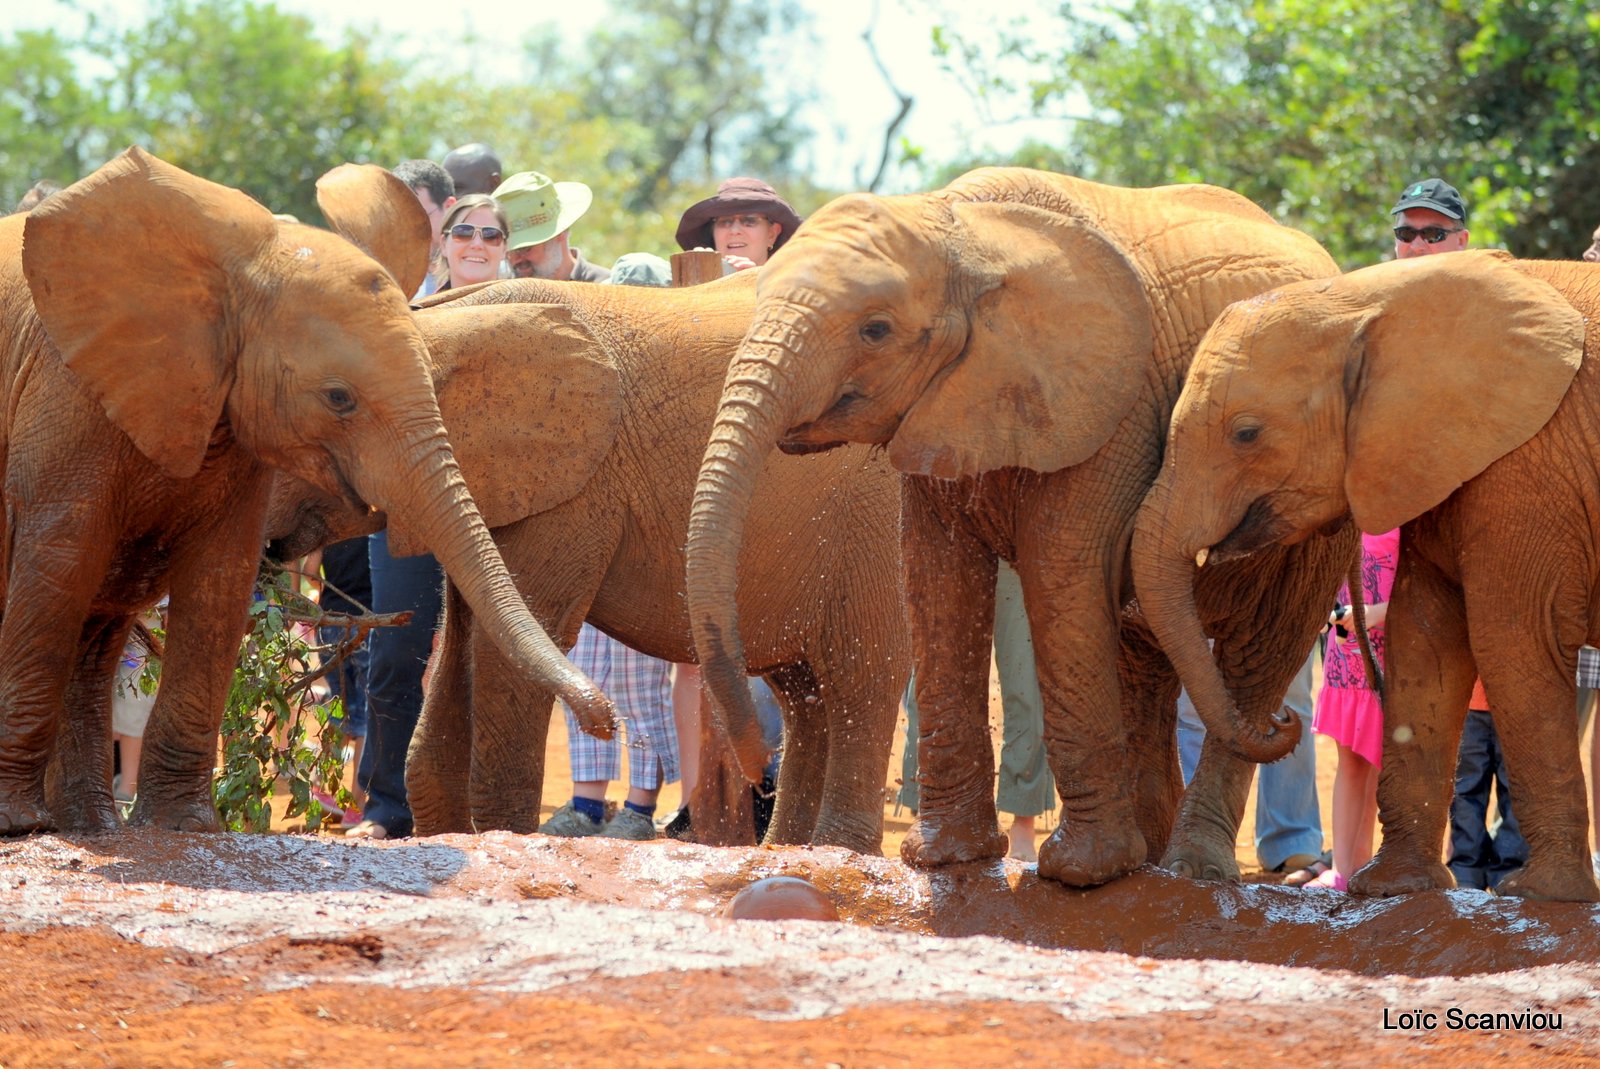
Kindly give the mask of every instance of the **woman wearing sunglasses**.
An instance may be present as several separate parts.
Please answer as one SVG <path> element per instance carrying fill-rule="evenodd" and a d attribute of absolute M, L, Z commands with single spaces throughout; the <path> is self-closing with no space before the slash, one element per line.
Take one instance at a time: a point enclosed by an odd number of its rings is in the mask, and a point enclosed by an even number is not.
<path fill-rule="evenodd" d="M 484 194 L 471 194 L 458 199 L 446 214 L 441 225 L 441 253 L 445 277 L 439 289 L 457 288 L 500 278 L 506 255 L 507 218 L 503 210 L 492 197 Z"/>

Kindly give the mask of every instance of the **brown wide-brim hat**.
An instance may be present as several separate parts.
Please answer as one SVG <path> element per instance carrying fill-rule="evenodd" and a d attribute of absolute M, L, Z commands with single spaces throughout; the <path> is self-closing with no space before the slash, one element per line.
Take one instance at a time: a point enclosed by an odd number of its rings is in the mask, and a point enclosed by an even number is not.
<path fill-rule="evenodd" d="M 772 251 L 779 249 L 792 237 L 802 221 L 790 205 L 767 183 L 750 177 L 738 177 L 721 182 L 715 195 L 693 205 L 683 214 L 676 232 L 676 239 L 681 249 L 687 250 L 699 247 L 713 248 L 712 221 L 717 217 L 750 213 L 763 214 L 783 227 Z"/>

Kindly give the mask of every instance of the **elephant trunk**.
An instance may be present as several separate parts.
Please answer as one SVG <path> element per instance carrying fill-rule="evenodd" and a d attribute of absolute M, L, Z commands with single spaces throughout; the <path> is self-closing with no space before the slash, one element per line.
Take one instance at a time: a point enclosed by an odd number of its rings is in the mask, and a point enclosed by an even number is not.
<path fill-rule="evenodd" d="M 1180 678 L 1208 732 L 1247 761 L 1272 762 L 1292 751 L 1300 738 L 1300 719 L 1275 708 L 1262 723 L 1247 722 L 1229 691 L 1208 644 L 1196 603 L 1195 585 L 1212 541 L 1195 538 L 1181 516 L 1175 514 L 1171 484 L 1165 475 L 1150 490 L 1136 520 L 1131 550 L 1135 584 L 1140 607 Z"/>
<path fill-rule="evenodd" d="M 414 442 L 397 468 L 380 473 L 365 465 L 353 472 L 352 485 L 366 499 L 388 511 L 392 523 L 399 522 L 432 553 L 506 657 L 538 685 L 551 690 L 571 707 L 587 732 L 609 739 L 614 731 L 615 709 L 599 688 L 561 653 L 519 594 L 465 484 L 436 414 L 431 429 Z"/>
<path fill-rule="evenodd" d="M 715 711 L 736 752 L 742 772 L 752 782 L 759 782 L 768 757 L 747 682 L 747 663 L 739 623 L 736 596 L 738 565 L 748 508 L 763 464 L 782 432 L 796 422 L 794 414 L 804 408 L 822 376 L 814 367 L 802 377 L 796 371 L 808 363 L 797 354 L 792 325 L 769 318 L 756 320 L 728 372 L 717 416 L 703 459 L 693 499 L 686 551 L 686 594 L 694 642 L 704 682 L 713 698 Z"/>

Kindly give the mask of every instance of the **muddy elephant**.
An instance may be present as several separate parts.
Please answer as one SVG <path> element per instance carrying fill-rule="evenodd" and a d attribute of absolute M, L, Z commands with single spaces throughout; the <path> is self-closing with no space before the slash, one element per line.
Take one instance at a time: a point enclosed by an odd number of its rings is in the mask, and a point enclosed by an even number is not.
<path fill-rule="evenodd" d="M 1600 264 L 1516 262 L 1496 252 L 1464 252 L 1379 265 L 1334 280 L 1290 286 L 1228 309 L 1204 339 L 1173 419 L 1166 462 L 1137 525 L 1134 547 L 1138 597 L 1213 735 L 1223 740 L 1262 730 L 1233 700 L 1205 654 L 1188 592 L 1195 571 L 1342 524 L 1377 533 L 1401 527 L 1401 553 L 1388 611 L 1384 747 L 1378 794 L 1384 841 L 1376 858 L 1351 879 L 1352 892 L 1388 895 L 1455 884 L 1440 858 L 1459 739 L 1476 674 L 1483 679 L 1530 853 L 1527 865 L 1498 884 L 1500 894 L 1585 901 L 1600 898 L 1585 846 L 1586 804 L 1573 711 L 1577 647 L 1600 640 L 1600 477 L 1594 462 L 1600 432 Z"/>
<path fill-rule="evenodd" d="M 750 776 L 758 756 L 749 702 L 737 687 L 746 657 L 733 591 L 759 466 L 775 443 L 784 453 L 816 453 L 847 441 L 882 445 L 902 477 L 902 542 L 915 653 L 923 807 L 901 853 L 922 867 L 1001 856 L 985 696 L 997 557 L 1012 561 L 1021 577 L 1044 705 L 1047 754 L 1064 803 L 1064 819 L 1039 852 L 1039 873 L 1073 885 L 1096 885 L 1128 872 L 1172 839 L 1166 863 L 1195 875 L 1237 875 L 1232 846 L 1252 768 L 1209 747 L 1173 830 L 1180 793 L 1174 738 L 1176 678 L 1136 616 L 1125 558 L 1135 513 L 1158 469 L 1167 421 L 1195 343 L 1224 305 L 1288 281 L 1333 275 L 1337 268 L 1318 245 L 1229 191 L 1204 186 L 1124 189 L 1023 169 L 983 169 L 928 195 L 841 197 L 816 213 L 762 271 L 755 319 L 732 363 L 696 491 L 688 556 L 689 609 L 703 670 Z M 1316 635 L 1300 616 L 1334 590 L 1344 561 L 1338 544 L 1317 540 L 1232 572 L 1201 593 L 1228 677 L 1274 712 Z M 1298 722 L 1292 719 L 1254 758 L 1282 756 L 1297 740 Z"/>
<path fill-rule="evenodd" d="M 700 287 L 672 290 L 518 280 L 447 295 L 416 317 L 436 363 L 440 406 L 465 476 L 523 596 L 565 649 L 585 620 L 643 653 L 679 663 L 695 659 L 684 600 L 683 549 L 694 483 L 726 367 L 754 311 L 754 279 L 747 274 Z M 750 669 L 771 681 L 784 714 L 785 742 L 769 841 L 835 844 L 874 853 L 881 849 L 883 792 L 897 709 L 911 666 L 896 533 L 899 506 L 896 480 L 885 459 L 859 447 L 821 458 L 772 458 L 756 498 L 738 598 L 749 628 Z M 451 585 L 436 665 L 407 766 L 408 792 L 419 832 L 503 829 L 532 832 L 538 821 L 551 694 L 518 683 L 484 623 L 464 606 Z"/>
<path fill-rule="evenodd" d="M 170 591 L 169 629 L 163 683 L 145 735 L 135 822 L 196 831 L 217 826 L 210 791 L 218 731 L 260 554 L 267 497 L 277 467 L 343 499 L 352 511 L 383 507 L 437 553 L 527 672 L 605 717 L 610 704 L 566 661 L 520 602 L 460 477 L 437 413 L 426 351 L 404 296 L 426 266 L 427 223 L 410 190 L 378 167 L 330 172 L 322 191 L 326 213 L 365 233 L 380 262 L 337 233 L 280 221 L 243 193 L 204 181 L 134 147 L 28 214 L 0 221 L 0 318 L 6 325 L 3 359 L 4 614 L 0 622 L 0 834 L 54 827 L 106 829 L 118 824 L 110 789 L 110 706 L 113 673 L 134 616 Z M 45 801 L 45 769 L 52 751 L 62 757 L 53 813 Z"/>

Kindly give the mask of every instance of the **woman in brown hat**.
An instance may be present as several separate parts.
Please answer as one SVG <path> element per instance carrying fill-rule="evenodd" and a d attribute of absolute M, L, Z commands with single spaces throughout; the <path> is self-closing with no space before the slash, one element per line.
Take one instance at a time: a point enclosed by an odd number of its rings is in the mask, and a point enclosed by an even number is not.
<path fill-rule="evenodd" d="M 684 213 L 675 234 L 681 249 L 714 248 L 732 269 L 740 270 L 763 265 L 772 253 L 789 239 L 802 220 L 769 184 L 753 178 L 739 177 L 722 182 L 715 195 L 695 204 Z"/>

